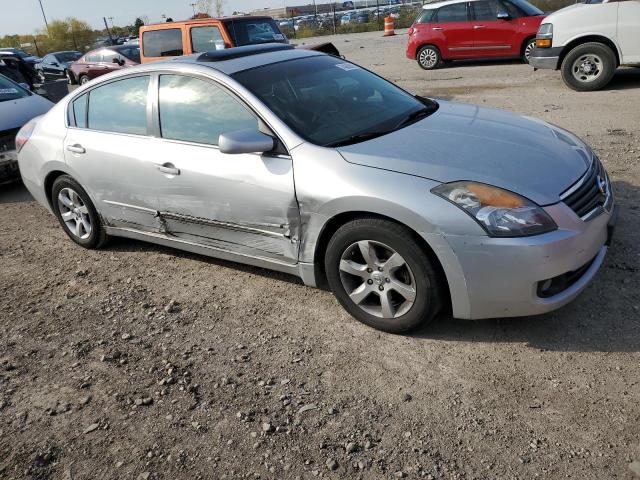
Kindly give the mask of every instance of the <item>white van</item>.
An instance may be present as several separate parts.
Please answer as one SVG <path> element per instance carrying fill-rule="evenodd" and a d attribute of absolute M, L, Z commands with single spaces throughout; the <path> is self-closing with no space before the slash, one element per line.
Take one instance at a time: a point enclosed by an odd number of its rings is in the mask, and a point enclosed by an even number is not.
<path fill-rule="evenodd" d="M 573 5 L 560 10 L 546 17 L 538 31 L 535 48 L 530 57 L 530 64 L 536 69 L 550 69 L 561 70 L 563 80 L 570 88 L 580 91 L 591 91 L 601 89 L 609 83 L 617 67 L 623 65 L 640 65 L 640 0 L 605 1 L 587 0 L 588 3 Z"/>

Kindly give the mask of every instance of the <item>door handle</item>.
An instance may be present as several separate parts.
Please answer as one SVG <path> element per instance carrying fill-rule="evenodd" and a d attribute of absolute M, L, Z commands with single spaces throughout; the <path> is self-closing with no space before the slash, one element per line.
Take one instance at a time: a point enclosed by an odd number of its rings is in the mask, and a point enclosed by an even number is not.
<path fill-rule="evenodd" d="M 68 151 L 79 154 L 84 154 L 86 151 L 84 147 L 83 147 L 79 144 L 75 144 L 73 145 L 69 145 L 66 147 Z"/>
<path fill-rule="evenodd" d="M 173 164 L 169 163 L 164 163 L 166 164 L 156 164 L 156 168 L 161 172 L 170 175 L 180 175 L 180 169 L 176 168 Z"/>
<path fill-rule="evenodd" d="M 475 24 L 474 29 L 478 29 L 487 28 L 483 25 L 476 25 Z"/>
<path fill-rule="evenodd" d="M 441 31 L 444 29 L 441 27 L 433 27 L 432 30 L 437 31 Z"/>

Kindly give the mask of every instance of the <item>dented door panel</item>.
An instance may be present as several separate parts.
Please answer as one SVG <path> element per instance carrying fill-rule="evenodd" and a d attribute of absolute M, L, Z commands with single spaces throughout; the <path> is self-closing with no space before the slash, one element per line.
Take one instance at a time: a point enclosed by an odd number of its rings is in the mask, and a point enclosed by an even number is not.
<path fill-rule="evenodd" d="M 168 236 L 237 253 L 292 263 L 297 263 L 299 219 L 299 213 L 294 191 L 292 159 L 288 157 L 252 154 L 238 155 L 227 155 L 220 153 L 217 147 L 156 139 L 154 145 L 154 158 L 158 165 L 171 165 L 180 172 L 174 175 L 156 171 L 159 219 L 162 232 Z"/>

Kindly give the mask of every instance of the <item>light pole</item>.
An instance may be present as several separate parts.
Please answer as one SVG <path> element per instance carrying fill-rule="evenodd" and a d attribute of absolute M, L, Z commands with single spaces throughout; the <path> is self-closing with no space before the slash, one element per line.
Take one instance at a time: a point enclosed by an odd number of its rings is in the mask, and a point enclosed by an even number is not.
<path fill-rule="evenodd" d="M 45 13 L 43 8 L 42 1 L 43 0 L 38 0 L 39 2 L 42 13 L 47 31 L 48 34 L 49 30 L 48 23 L 47 21 Z"/>
<path fill-rule="evenodd" d="M 193 12 L 194 18 L 196 14 L 195 6 L 196 8 L 197 3 L 190 3 L 191 7 L 192 5 Z"/>

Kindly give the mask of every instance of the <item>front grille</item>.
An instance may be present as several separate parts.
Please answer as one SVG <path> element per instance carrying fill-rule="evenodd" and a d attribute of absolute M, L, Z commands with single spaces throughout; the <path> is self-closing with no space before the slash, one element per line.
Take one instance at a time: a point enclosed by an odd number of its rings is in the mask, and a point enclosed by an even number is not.
<path fill-rule="evenodd" d="M 586 174 L 572 187 L 562 196 L 564 203 L 568 206 L 581 218 L 585 219 L 585 217 L 599 208 L 605 208 L 610 196 L 611 188 L 607 174 L 599 159 L 594 155 L 592 165 Z"/>
<path fill-rule="evenodd" d="M 6 151 L 15 150 L 15 140 L 17 133 L 21 129 L 17 128 L 15 129 L 0 131 L 0 153 Z"/>

